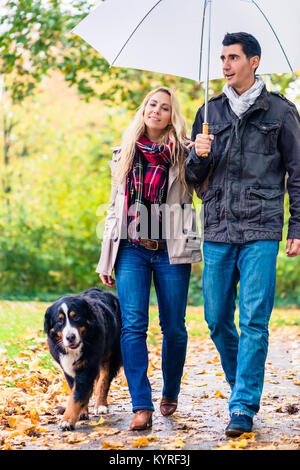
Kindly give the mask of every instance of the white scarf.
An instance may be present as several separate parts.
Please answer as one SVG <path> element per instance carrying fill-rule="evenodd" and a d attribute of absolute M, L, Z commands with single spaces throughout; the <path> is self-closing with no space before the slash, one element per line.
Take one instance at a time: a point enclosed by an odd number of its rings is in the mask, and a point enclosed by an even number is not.
<path fill-rule="evenodd" d="M 260 94 L 264 86 L 264 82 L 260 74 L 255 76 L 256 79 L 252 87 L 245 92 L 241 95 L 238 95 L 235 90 L 226 83 L 223 89 L 224 94 L 228 97 L 230 105 L 235 114 L 239 117 L 247 111 L 254 103 Z"/>

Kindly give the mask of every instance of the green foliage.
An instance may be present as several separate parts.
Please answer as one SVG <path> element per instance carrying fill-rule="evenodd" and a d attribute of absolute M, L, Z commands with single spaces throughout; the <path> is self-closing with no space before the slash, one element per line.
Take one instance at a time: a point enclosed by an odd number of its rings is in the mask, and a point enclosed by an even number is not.
<path fill-rule="evenodd" d="M 7 203 L 0 205 L 0 283 L 2 292 L 13 292 L 17 295 L 29 293 L 33 294 L 47 292 L 76 291 L 96 283 L 98 279 L 95 269 L 101 246 L 101 241 L 97 239 L 96 231 L 97 219 L 96 214 L 98 205 L 108 202 L 110 183 L 110 174 L 107 162 L 111 155 L 111 147 L 115 142 L 118 132 L 113 126 L 107 126 L 98 102 L 92 103 L 88 106 L 80 103 L 75 94 L 54 77 L 44 83 L 44 92 L 26 105 L 11 107 L 11 112 L 19 123 L 17 127 L 8 168 L 11 189 L 9 193 L 0 192 L 1 200 Z M 22 157 L 24 144 L 28 155 Z"/>
<path fill-rule="evenodd" d="M 175 88 L 185 87 L 190 90 L 190 96 L 194 99 L 204 95 L 202 87 L 190 80 L 135 70 L 118 68 L 110 68 L 108 62 L 96 51 L 83 40 L 71 32 L 72 28 L 89 12 L 95 2 L 73 1 L 66 4 L 57 0 L 53 0 L 46 2 L 42 0 L 9 0 L 4 3 L 3 12 L 0 19 L 0 27 L 3 31 L 0 40 L 0 74 L 5 77 L 6 88 L 14 102 L 20 102 L 33 93 L 44 76 L 53 71 L 59 70 L 68 84 L 76 87 L 80 96 L 86 101 L 96 97 L 102 100 L 106 100 L 108 104 L 123 103 L 131 109 L 136 109 L 145 93 L 156 86 L 167 84 Z"/>

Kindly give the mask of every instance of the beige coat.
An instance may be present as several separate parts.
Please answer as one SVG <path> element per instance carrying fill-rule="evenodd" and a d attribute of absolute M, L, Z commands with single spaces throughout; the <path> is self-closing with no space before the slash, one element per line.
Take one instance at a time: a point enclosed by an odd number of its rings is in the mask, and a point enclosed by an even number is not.
<path fill-rule="evenodd" d="M 170 168 L 169 172 L 168 187 L 166 205 L 169 210 L 169 232 L 166 238 L 170 264 L 179 264 L 200 262 L 202 259 L 200 247 L 200 239 L 197 224 L 196 212 L 192 205 L 192 198 L 184 190 L 179 178 L 179 170 L 178 165 Z M 111 275 L 113 271 L 120 243 L 120 236 L 125 207 L 125 181 L 118 187 L 112 185 L 110 201 L 107 211 L 103 236 L 102 246 L 100 259 L 96 271 L 100 274 L 107 275 Z M 118 152 L 114 152 L 113 158 L 110 164 L 111 170 L 115 164 L 116 158 Z"/>

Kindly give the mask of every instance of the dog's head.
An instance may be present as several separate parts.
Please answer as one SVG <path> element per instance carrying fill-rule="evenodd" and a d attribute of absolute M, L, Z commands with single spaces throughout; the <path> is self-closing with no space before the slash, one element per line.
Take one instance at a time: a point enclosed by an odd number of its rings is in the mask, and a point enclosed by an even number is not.
<path fill-rule="evenodd" d="M 89 305 L 85 299 L 77 297 L 68 296 L 60 299 L 50 306 L 45 313 L 44 328 L 45 333 L 56 343 L 58 343 L 65 351 L 78 349 L 82 343 L 84 338 L 93 327 L 93 313 Z"/>

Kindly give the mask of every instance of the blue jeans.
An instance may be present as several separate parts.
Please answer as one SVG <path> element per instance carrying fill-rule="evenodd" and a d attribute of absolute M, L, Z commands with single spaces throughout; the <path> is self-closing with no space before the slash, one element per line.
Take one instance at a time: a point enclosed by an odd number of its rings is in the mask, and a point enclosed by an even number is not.
<path fill-rule="evenodd" d="M 172 400 L 178 396 L 186 354 L 187 340 L 187 333 L 185 325 L 185 316 L 189 283 L 191 268 L 191 264 L 170 264 L 167 250 L 152 251 L 138 245 L 122 241 L 119 250 L 115 267 L 116 284 L 122 315 L 121 347 L 125 372 L 132 400 L 132 410 L 147 409 L 154 410 L 151 395 L 151 387 L 147 375 L 148 362 L 147 337 L 150 289 L 152 274 L 158 302 L 160 324 L 163 335 L 162 350 L 163 396 L 167 399 Z"/>
<path fill-rule="evenodd" d="M 229 401 L 229 413 L 237 412 L 253 417 L 258 411 L 263 387 L 265 363 L 268 347 L 268 325 L 274 302 L 276 278 L 276 262 L 279 245 L 279 241 L 255 241 L 243 244 L 234 244 L 203 242 L 204 261 L 203 288 L 205 317 L 210 331 L 211 337 L 220 355 L 221 363 L 227 380 L 231 388 L 231 395 Z M 240 282 L 239 299 L 239 335 L 234 322 L 234 317 L 238 282 Z"/>

